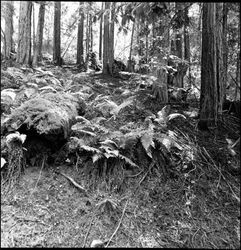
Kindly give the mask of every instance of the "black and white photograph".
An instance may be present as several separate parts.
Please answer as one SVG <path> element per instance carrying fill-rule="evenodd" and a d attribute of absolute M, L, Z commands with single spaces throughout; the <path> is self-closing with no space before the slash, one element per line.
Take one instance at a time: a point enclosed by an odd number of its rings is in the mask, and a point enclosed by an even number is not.
<path fill-rule="evenodd" d="M 1 248 L 139 248 L 240 249 L 240 18 L 240 2 L 130 2 L 70 1 L 1 1 L 1 206 Z"/>

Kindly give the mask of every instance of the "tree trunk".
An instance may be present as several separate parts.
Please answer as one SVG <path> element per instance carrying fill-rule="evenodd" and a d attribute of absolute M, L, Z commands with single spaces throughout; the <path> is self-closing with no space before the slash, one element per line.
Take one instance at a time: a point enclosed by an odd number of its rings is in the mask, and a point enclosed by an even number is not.
<path fill-rule="evenodd" d="M 218 102 L 217 79 L 217 66 L 216 39 L 216 3 L 203 3 L 202 32 L 202 44 L 201 67 L 201 85 L 200 108 L 200 117 L 198 125 L 199 129 L 203 130 L 208 129 L 208 126 L 216 126 L 217 122 L 218 108 Z"/>
<path fill-rule="evenodd" d="M 108 57 L 109 61 L 108 66 L 110 75 L 113 75 L 113 71 L 114 55 L 114 32 L 115 16 L 115 2 L 112 2 L 111 11 L 111 20 L 109 30 L 109 48 Z"/>
<path fill-rule="evenodd" d="M 53 38 L 54 36 L 53 43 L 53 60 L 55 64 L 56 65 L 60 66 L 62 65 L 61 52 L 61 22 L 60 24 L 61 18 L 61 2 L 54 2 L 54 31 Z"/>
<path fill-rule="evenodd" d="M 108 11 L 106 11 L 104 17 L 104 31 L 103 48 L 103 74 L 108 74 L 108 60 L 109 42 L 109 16 L 110 16 Z M 105 10 L 111 9 L 110 8 L 110 2 L 105 2 Z"/>
<path fill-rule="evenodd" d="M 10 58 L 10 54 L 13 50 L 14 49 L 13 46 L 13 14 L 14 10 L 13 1 L 5 1 L 6 7 L 6 12 L 4 16 L 5 20 L 5 40 L 4 47 L 3 51 L 5 51 L 4 56 L 6 58 Z"/>
<path fill-rule="evenodd" d="M 188 27 L 189 27 L 188 18 L 188 8 L 185 8 L 184 13 L 185 17 L 184 28 L 184 59 L 188 62 L 189 70 L 189 87 L 191 87 L 191 73 L 190 56 L 190 43 Z"/>
<path fill-rule="evenodd" d="M 92 53 L 93 49 L 93 23 L 92 19 L 93 19 L 92 15 L 90 13 L 90 26 L 89 24 L 90 30 L 90 50 Z"/>
<path fill-rule="evenodd" d="M 218 96 L 217 94 L 218 100 L 218 112 L 221 113 L 222 111 L 222 106 L 224 98 L 224 71 L 223 52 L 223 24 L 222 26 L 223 18 L 223 3 L 216 3 L 216 35 L 217 33 L 216 41 L 217 61 L 217 86 Z"/>
<path fill-rule="evenodd" d="M 227 80 L 228 62 L 228 52 L 227 35 L 227 23 L 228 9 L 228 5 L 227 3 L 223 3 L 223 66 L 224 76 L 223 78 L 224 82 L 223 95 L 224 101 L 226 98 L 226 92 Z"/>
<path fill-rule="evenodd" d="M 99 59 L 101 62 L 102 58 L 102 34 L 103 28 L 102 30 L 103 19 L 103 15 L 101 15 L 100 22 L 100 30 L 99 45 Z M 104 2 L 102 2 L 102 6 L 101 10 L 103 11 L 104 7 Z"/>
<path fill-rule="evenodd" d="M 36 43 L 35 28 L 35 13 L 34 2 L 32 5 L 32 39 L 33 49 L 33 53 L 36 49 Z"/>
<path fill-rule="evenodd" d="M 146 19 L 146 27 L 145 25 L 146 31 L 145 37 L 146 39 L 146 44 L 145 48 L 146 52 L 145 50 L 146 54 L 145 52 L 146 59 L 146 63 L 148 63 L 148 58 L 149 60 L 148 55 L 148 48 L 149 50 L 148 46 L 149 48 L 148 43 L 148 22 Z"/>
<path fill-rule="evenodd" d="M 89 50 L 89 13 L 87 13 L 86 16 L 86 58 L 88 56 Z"/>
<path fill-rule="evenodd" d="M 20 4 L 19 26 L 19 32 L 18 45 L 17 58 L 17 62 L 21 64 L 26 64 L 30 65 L 31 63 L 31 20 L 32 6 L 32 2 L 30 1 L 21 1 Z"/>
<path fill-rule="evenodd" d="M 3 56 L 2 54 L 1 52 L 1 58 L 2 56 L 4 57 L 2 58 L 6 58 L 6 39 L 5 34 L 2 29 L 2 26 L 1 29 L 1 39 L 3 40 Z"/>
<path fill-rule="evenodd" d="M 79 13 L 80 19 L 78 24 L 78 28 L 77 49 L 77 64 L 79 65 L 83 64 L 84 60 L 84 13 L 82 8 L 83 4 L 84 3 L 80 2 L 79 9 Z"/>
<path fill-rule="evenodd" d="M 129 72 L 133 72 L 134 70 L 132 60 L 132 50 L 133 44 L 134 34 L 135 24 L 135 20 L 133 21 L 132 32 L 131 39 L 130 50 L 128 62 L 128 67 L 127 67 Z"/>
<path fill-rule="evenodd" d="M 239 19 L 238 24 L 238 42 L 237 59 L 237 63 L 236 74 L 236 78 L 235 95 L 235 101 L 237 100 L 238 96 L 238 89 L 240 94 L 240 4 L 239 6 L 239 16 L 238 21 Z M 240 99 L 240 96 L 239 97 Z"/>
<path fill-rule="evenodd" d="M 43 33 L 44 25 L 45 7 L 45 2 L 41 2 L 40 5 L 39 9 L 38 22 L 37 30 L 36 41 L 36 47 L 34 51 L 33 64 L 33 65 L 37 65 L 37 64 L 42 58 L 42 51 Z"/>

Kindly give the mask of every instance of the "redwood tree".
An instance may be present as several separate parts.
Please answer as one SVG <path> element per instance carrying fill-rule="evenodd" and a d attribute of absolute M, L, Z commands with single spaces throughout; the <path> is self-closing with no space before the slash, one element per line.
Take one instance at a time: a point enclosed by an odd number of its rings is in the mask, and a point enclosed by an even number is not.
<path fill-rule="evenodd" d="M 36 38 L 36 45 L 35 47 L 33 61 L 33 65 L 36 65 L 42 58 L 42 51 L 43 33 L 44 25 L 45 7 L 45 2 L 40 2 L 39 12 L 38 19 L 37 33 Z"/>
<path fill-rule="evenodd" d="M 216 69 L 217 77 L 217 86 L 218 96 L 217 94 L 218 100 L 218 112 L 222 112 L 222 105 L 224 98 L 224 80 L 225 76 L 224 57 L 223 44 L 224 40 L 223 33 L 223 24 L 222 26 L 223 18 L 223 3 L 216 3 L 216 38 L 217 62 L 217 71 Z"/>
<path fill-rule="evenodd" d="M 83 2 L 80 2 L 79 9 L 79 15 L 80 17 L 78 25 L 77 45 L 77 64 L 79 64 L 79 65 L 83 63 L 84 53 L 84 48 L 83 44 L 84 40 L 84 15 L 83 6 Z"/>
<path fill-rule="evenodd" d="M 61 2 L 54 2 L 54 27 L 53 38 L 54 36 L 53 43 L 53 60 L 56 65 L 60 66 L 62 65 L 61 54 L 61 27 L 60 23 L 61 17 Z"/>
<path fill-rule="evenodd" d="M 105 2 L 105 7 L 104 24 L 104 30 L 103 47 L 103 74 L 108 74 L 108 62 L 109 40 L 109 11 L 108 11 L 110 8 L 110 2 Z"/>
<path fill-rule="evenodd" d="M 112 2 L 111 11 L 111 18 L 109 32 L 109 50 L 108 57 L 109 61 L 108 66 L 109 64 L 109 72 L 111 75 L 113 74 L 112 69 L 113 69 L 114 57 L 114 32 L 115 16 L 115 2 Z"/>
<path fill-rule="evenodd" d="M 218 109 L 218 101 L 217 78 L 217 71 L 216 62 L 217 58 L 216 45 L 216 3 L 203 3 L 202 30 L 202 43 L 201 66 L 201 85 L 200 108 L 200 117 L 198 125 L 199 129 L 206 129 L 210 126 L 216 125 L 217 121 Z"/>
<path fill-rule="evenodd" d="M 100 27 L 99 42 L 99 59 L 101 62 L 102 58 L 102 39 L 103 27 L 102 29 L 103 21 L 103 15 L 101 15 L 100 22 Z M 104 7 L 104 2 L 102 2 L 102 6 L 101 10 L 103 11 Z"/>
<path fill-rule="evenodd" d="M 17 53 L 17 62 L 23 64 L 31 64 L 31 20 L 32 6 L 32 2 L 30 1 L 21 1 L 20 4 L 19 26 L 18 48 Z"/>
<path fill-rule="evenodd" d="M 5 8 L 4 9 L 5 28 L 4 37 L 5 35 L 4 42 L 4 50 L 3 48 L 4 53 L 4 57 L 9 58 L 10 58 L 10 54 L 13 50 L 14 52 L 13 39 L 13 14 L 14 10 L 13 1 L 4 1 Z"/>

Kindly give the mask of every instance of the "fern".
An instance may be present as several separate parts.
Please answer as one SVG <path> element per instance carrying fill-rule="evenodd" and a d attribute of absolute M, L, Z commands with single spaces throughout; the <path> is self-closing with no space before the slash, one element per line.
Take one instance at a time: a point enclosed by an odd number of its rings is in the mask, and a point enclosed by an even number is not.
<path fill-rule="evenodd" d="M 133 97 L 132 97 L 126 100 L 122 103 L 119 105 L 112 101 L 107 98 L 103 99 L 103 102 L 97 104 L 95 107 L 96 108 L 100 109 L 100 110 L 104 115 L 108 115 L 109 112 L 114 118 L 115 119 L 121 110 L 126 107 L 132 104 L 133 100 Z"/>
<path fill-rule="evenodd" d="M 163 106 L 162 110 L 161 110 L 157 113 L 157 117 L 153 120 L 155 121 L 160 125 L 164 127 L 166 127 L 167 126 L 167 122 L 178 117 L 181 117 L 185 119 L 187 118 L 183 115 L 179 113 L 168 114 L 170 113 L 170 105 L 168 105 L 164 107 Z"/>
<path fill-rule="evenodd" d="M 141 141 L 142 145 L 144 148 L 147 154 L 151 159 L 152 157 L 150 146 L 151 148 L 151 145 L 154 149 L 155 145 L 153 139 L 153 132 L 149 132 L 148 130 L 148 132 L 143 134 L 141 138 Z"/>
<path fill-rule="evenodd" d="M 123 160 L 128 164 L 133 167 L 141 168 L 136 164 L 132 161 L 132 160 L 125 156 L 121 154 L 119 154 L 119 158 Z"/>
<path fill-rule="evenodd" d="M 101 151 L 98 149 L 97 148 L 85 145 L 81 145 L 80 148 L 85 150 L 86 151 L 97 154 L 101 154 Z"/>
<path fill-rule="evenodd" d="M 110 113 L 116 117 L 121 110 L 126 107 L 132 104 L 133 100 L 133 98 L 130 98 L 126 100 L 118 106 L 116 106 L 116 107 L 112 109 Z"/>

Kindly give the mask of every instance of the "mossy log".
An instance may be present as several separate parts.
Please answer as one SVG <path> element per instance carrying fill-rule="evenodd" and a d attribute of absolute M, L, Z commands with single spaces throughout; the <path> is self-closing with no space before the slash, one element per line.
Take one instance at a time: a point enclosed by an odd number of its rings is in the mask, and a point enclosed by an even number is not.
<path fill-rule="evenodd" d="M 50 149 L 52 153 L 60 148 L 67 139 L 70 133 L 70 127 L 74 124 L 76 116 L 85 114 L 86 105 L 83 100 L 77 96 L 62 92 L 50 93 L 41 94 L 27 101 L 13 111 L 8 118 L 3 124 L 3 128 L 2 133 L 17 131 L 27 135 L 26 144 L 25 146 L 29 152 L 30 149 L 27 147 L 37 146 L 39 143 Z"/>

